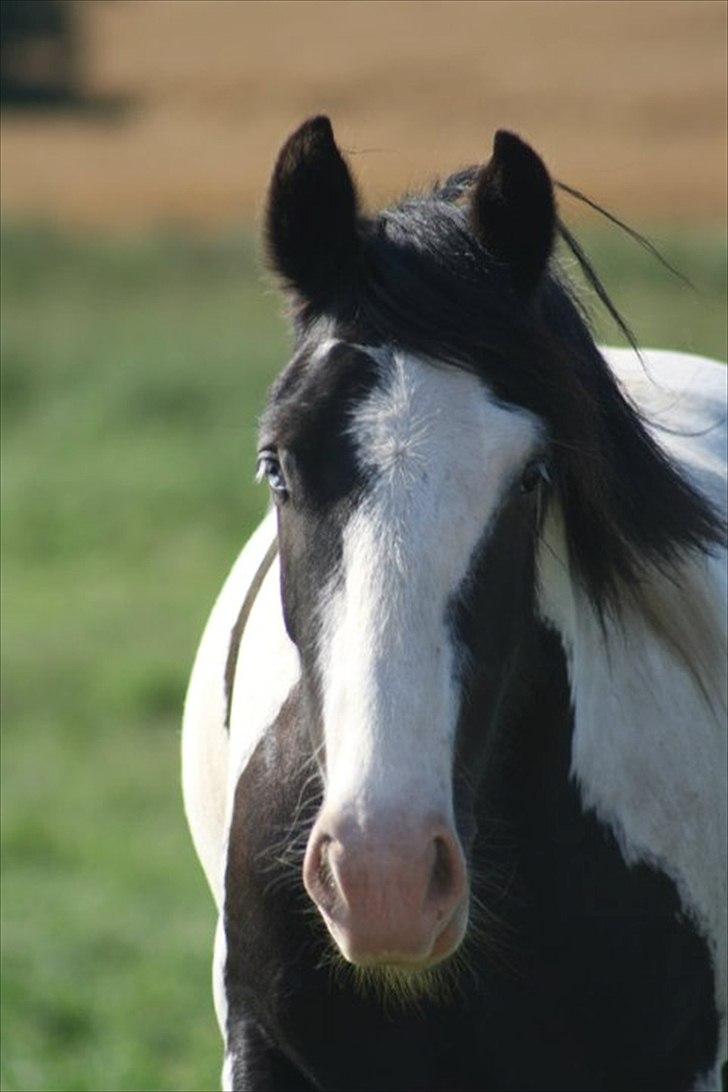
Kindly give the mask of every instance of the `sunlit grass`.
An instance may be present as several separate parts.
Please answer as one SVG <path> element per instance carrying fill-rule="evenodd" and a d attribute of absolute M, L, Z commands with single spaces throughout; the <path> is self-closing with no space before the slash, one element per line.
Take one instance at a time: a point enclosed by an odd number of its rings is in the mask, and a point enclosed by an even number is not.
<path fill-rule="evenodd" d="M 230 562 L 265 503 L 253 480 L 254 431 L 267 384 L 286 357 L 288 338 L 278 317 L 279 301 L 261 280 L 247 236 L 214 243 L 168 236 L 123 242 L 71 239 L 45 229 L 8 228 L 3 235 L 3 870 L 3 1089 L 205 1089 L 217 1086 L 221 1054 L 208 983 L 214 912 L 184 826 L 178 783 L 179 715 L 186 679 L 204 618 Z M 725 356 L 725 245 L 702 233 L 662 238 L 665 254 L 695 282 L 699 293 L 688 291 L 627 240 L 611 235 L 586 236 L 586 246 L 642 342 Z"/>

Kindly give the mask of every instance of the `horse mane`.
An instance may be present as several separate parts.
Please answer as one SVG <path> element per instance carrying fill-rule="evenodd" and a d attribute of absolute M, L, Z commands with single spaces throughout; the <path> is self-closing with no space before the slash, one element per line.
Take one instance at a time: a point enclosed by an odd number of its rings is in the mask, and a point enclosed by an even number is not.
<path fill-rule="evenodd" d="M 630 346 L 641 360 L 640 349 L 635 335 L 611 299 L 597 272 L 580 243 L 561 218 L 557 217 L 556 232 L 576 260 L 582 274 Z M 561 181 L 553 179 L 553 185 L 598 213 L 626 234 L 659 262 L 664 268 L 690 288 L 694 289 L 693 285 L 683 273 L 671 264 L 650 240 L 598 203 L 580 191 Z M 456 203 L 467 194 L 476 181 L 481 168 L 475 164 L 451 174 L 444 182 L 435 184 L 431 196 Z"/>
<path fill-rule="evenodd" d="M 692 486 L 653 439 L 640 412 L 623 391 L 597 347 L 576 290 L 554 258 L 530 301 L 510 289 L 502 269 L 474 236 L 461 201 L 475 180 L 475 167 L 454 174 L 427 194 L 411 196 L 372 219 L 360 221 L 362 256 L 355 289 L 342 294 L 328 310 L 342 336 L 360 343 L 392 345 L 479 375 L 497 397 L 531 411 L 546 422 L 552 444 L 554 484 L 563 509 L 570 564 L 600 617 L 607 611 L 618 617 L 625 593 L 638 589 L 654 567 L 669 575 L 690 552 L 708 552 L 725 543 L 725 524 L 708 499 Z M 558 230 L 603 304 L 637 352 L 636 341 L 573 235 L 558 221 Z"/>

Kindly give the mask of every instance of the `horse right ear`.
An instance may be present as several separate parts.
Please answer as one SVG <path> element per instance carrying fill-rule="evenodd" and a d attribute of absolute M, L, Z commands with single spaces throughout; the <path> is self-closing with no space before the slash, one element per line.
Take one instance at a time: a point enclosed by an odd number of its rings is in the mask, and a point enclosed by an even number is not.
<path fill-rule="evenodd" d="M 350 282 L 356 267 L 359 246 L 357 232 L 358 199 L 350 172 L 335 142 L 330 121 L 323 115 L 308 120 L 290 136 L 279 153 L 270 184 L 265 224 L 267 247 L 271 266 L 304 301 L 324 304 L 345 283 Z"/>

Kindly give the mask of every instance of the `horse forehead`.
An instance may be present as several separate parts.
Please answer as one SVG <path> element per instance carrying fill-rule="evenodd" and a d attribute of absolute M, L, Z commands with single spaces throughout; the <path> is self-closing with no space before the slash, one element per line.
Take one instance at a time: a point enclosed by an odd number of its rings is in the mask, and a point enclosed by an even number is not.
<path fill-rule="evenodd" d="M 328 335 L 302 348 L 284 374 L 263 421 L 263 429 L 285 446 L 303 440 L 318 446 L 342 442 L 353 449 L 359 469 L 408 495 L 472 483 L 491 488 L 522 458 L 544 430 L 541 422 L 530 412 L 498 400 L 481 378 L 463 369 L 386 345 L 369 345 Z"/>
<path fill-rule="evenodd" d="M 361 466 L 411 491 L 418 480 L 432 489 L 445 484 L 453 485 L 473 479 L 490 486 L 528 453 L 544 432 L 542 422 L 530 412 L 497 400 L 484 382 L 472 373 L 407 353 L 382 349 L 372 351 L 380 364 L 377 383 L 351 410 L 349 430 Z"/>

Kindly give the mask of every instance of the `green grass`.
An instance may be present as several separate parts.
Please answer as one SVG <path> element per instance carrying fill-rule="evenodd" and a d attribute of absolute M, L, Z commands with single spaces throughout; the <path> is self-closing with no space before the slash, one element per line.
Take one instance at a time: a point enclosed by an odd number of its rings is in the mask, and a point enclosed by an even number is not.
<path fill-rule="evenodd" d="M 203 1089 L 218 1087 L 220 1045 L 210 1000 L 209 969 L 214 919 L 212 905 L 184 825 L 178 782 L 179 715 L 186 679 L 204 619 L 228 566 L 265 503 L 252 481 L 255 425 L 267 384 L 286 358 L 287 336 L 278 317 L 279 301 L 259 277 L 250 241 L 241 235 L 224 243 L 165 237 L 122 242 L 70 238 L 45 229 L 10 227 L 3 233 L 3 777 L 2 1088 L 12 1090 Z M 725 245 L 698 232 L 661 239 L 666 254 L 697 284 L 698 294 L 689 292 L 625 239 L 609 234 L 587 237 L 587 247 L 642 342 L 725 356 Z"/>

